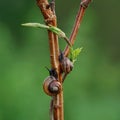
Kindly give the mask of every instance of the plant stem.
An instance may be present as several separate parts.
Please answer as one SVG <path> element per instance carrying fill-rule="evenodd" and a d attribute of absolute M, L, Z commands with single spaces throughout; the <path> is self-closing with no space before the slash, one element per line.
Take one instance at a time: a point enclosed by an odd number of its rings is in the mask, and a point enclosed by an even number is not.
<path fill-rule="evenodd" d="M 75 39 L 77 35 L 81 22 L 84 15 L 86 9 L 91 1 L 92 0 L 81 0 L 80 6 L 78 12 L 78 14 L 77 14 L 75 22 L 73 28 L 72 32 L 70 36 L 69 40 L 72 46 L 73 46 L 73 45 L 75 41 Z M 64 55 L 67 57 L 69 55 L 70 51 L 70 47 L 67 45 L 64 50 Z M 68 74 L 64 74 L 63 77 L 63 83 L 64 81 Z"/>
<path fill-rule="evenodd" d="M 59 51 L 58 36 L 54 33 L 49 30 L 48 31 L 49 42 L 50 52 L 50 57 L 51 65 L 52 69 L 55 69 L 58 75 L 58 80 L 61 84 L 62 85 L 63 80 L 67 75 L 66 76 L 62 78 L 62 74 L 60 70 L 59 56 Z M 57 19 L 55 13 L 55 0 L 51 0 L 53 1 L 50 3 L 48 3 L 48 0 L 36 0 L 37 2 L 37 4 L 41 11 L 44 17 L 45 22 L 47 26 L 51 25 L 55 27 L 57 27 Z M 70 49 L 69 50 L 69 45 L 71 45 L 70 46 L 74 44 L 76 36 L 78 32 L 78 30 L 80 26 L 81 21 L 83 17 L 85 10 L 90 2 L 92 1 L 90 0 L 82 0 L 80 6 L 76 19 L 70 38 L 68 43 L 70 44 L 65 47 L 64 54 L 66 56 L 68 56 Z M 51 120 L 64 120 L 63 103 L 63 88 L 58 95 L 52 97 L 51 105 L 50 106 L 50 110 Z"/>
<path fill-rule="evenodd" d="M 58 95 L 53 97 L 53 106 L 54 106 L 53 110 L 55 110 L 53 112 L 54 116 L 54 120 L 64 120 L 64 117 L 63 110 L 64 112 L 63 107 L 63 91 L 61 91 Z M 58 80 L 61 84 L 62 86 L 62 73 L 60 71 L 60 66 L 58 58 L 59 56 L 59 48 L 58 37 L 54 32 L 54 39 L 55 49 L 56 55 L 55 55 L 56 57 L 56 61 L 58 66 L 57 67 L 59 68 L 56 69 L 58 74 Z M 57 19 L 55 19 L 53 23 L 53 26 L 57 27 Z M 53 12 L 55 16 L 55 9 Z"/>
<path fill-rule="evenodd" d="M 82 0 L 80 4 L 80 5 L 77 16 L 76 17 L 76 18 L 73 28 L 71 35 L 69 39 L 70 43 L 73 45 L 75 41 L 75 39 L 77 35 L 81 22 L 84 15 L 86 9 L 91 1 L 92 0 Z M 68 55 L 70 51 L 68 44 L 64 50 L 64 55 L 67 56 L 68 56 Z"/>
<path fill-rule="evenodd" d="M 54 33 L 48 30 L 49 42 L 50 51 L 51 67 L 55 69 L 57 71 L 58 75 L 58 80 L 61 84 L 62 82 L 62 73 L 60 71 L 60 66 L 58 58 L 59 56 L 59 51 L 58 36 Z M 55 12 L 55 8 L 54 10 L 55 5 L 55 1 L 53 0 L 52 3 L 52 9 L 51 7 L 47 0 L 37 0 L 37 4 L 41 11 L 44 17 L 45 21 L 47 25 L 51 25 L 57 27 L 57 22 Z M 64 120 L 63 109 L 63 91 L 60 92 L 60 93 L 52 98 L 53 101 L 52 102 L 53 104 L 51 110 L 52 108 L 51 113 L 51 118 L 53 118 L 53 120 Z"/>

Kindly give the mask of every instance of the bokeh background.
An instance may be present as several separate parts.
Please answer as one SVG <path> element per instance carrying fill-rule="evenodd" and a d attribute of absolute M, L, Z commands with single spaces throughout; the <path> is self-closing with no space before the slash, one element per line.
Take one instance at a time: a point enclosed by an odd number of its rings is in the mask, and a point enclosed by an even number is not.
<path fill-rule="evenodd" d="M 120 120 L 120 13 L 119 15 L 120 7 L 120 1 L 116 0 L 106 1 L 94 0 L 87 10 L 84 17 L 75 43 L 74 48 L 83 47 L 82 53 L 80 54 L 73 70 L 66 80 L 64 84 L 64 100 L 65 116 L 65 120 Z M 32 1 L 24 0 L 17 1 L 13 0 L 9 1 L 4 0 L 0 0 L 0 120 L 49 120 L 49 106 L 51 98 L 44 93 L 42 89 L 42 84 L 44 79 L 48 76 L 48 72 L 45 68 L 45 66 L 50 67 L 49 49 L 47 31 L 40 29 L 26 28 L 21 26 L 21 23 L 32 22 L 37 22 L 44 23 L 44 21 L 40 11 L 36 4 L 36 0 Z M 78 0 L 73 1 L 63 0 L 56 0 L 56 12 L 58 19 L 58 26 L 69 36 L 72 28 L 79 5 L 80 1 Z M 65 46 L 65 42 L 62 40 L 60 40 L 60 48 L 63 50 Z"/>

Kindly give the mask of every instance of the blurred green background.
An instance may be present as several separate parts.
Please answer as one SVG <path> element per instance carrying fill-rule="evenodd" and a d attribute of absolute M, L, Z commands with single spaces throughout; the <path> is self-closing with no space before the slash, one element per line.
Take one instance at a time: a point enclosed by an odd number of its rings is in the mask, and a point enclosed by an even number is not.
<path fill-rule="evenodd" d="M 74 48 L 83 47 L 82 53 L 80 55 L 71 74 L 67 78 L 64 84 L 64 100 L 65 116 L 65 120 L 120 120 L 120 32 L 120 14 L 118 13 L 120 6 L 120 1 L 118 0 L 104 1 L 94 0 L 87 10 L 84 17 L 75 43 Z M 42 84 L 44 79 L 48 76 L 48 72 L 45 68 L 45 66 L 50 67 L 49 56 L 49 49 L 47 32 L 46 30 L 21 27 L 20 23 L 33 22 L 37 22 L 44 23 L 44 21 L 40 11 L 36 4 L 36 1 L 21 0 L 19 1 L 12 0 L 10 1 L 0 0 L 0 120 L 49 120 L 49 106 L 51 98 L 44 93 L 42 89 Z M 73 1 L 56 0 L 56 11 L 58 19 L 58 26 L 69 36 L 72 28 L 79 5 L 80 1 L 79 0 Z M 65 42 L 62 40 L 60 40 L 60 47 L 62 51 L 65 46 Z"/>

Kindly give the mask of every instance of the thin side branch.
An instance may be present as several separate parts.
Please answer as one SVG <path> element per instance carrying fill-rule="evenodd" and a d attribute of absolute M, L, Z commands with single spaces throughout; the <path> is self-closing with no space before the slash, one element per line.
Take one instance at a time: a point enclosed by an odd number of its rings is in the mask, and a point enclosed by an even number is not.
<path fill-rule="evenodd" d="M 73 28 L 71 35 L 69 39 L 70 43 L 73 45 L 75 41 L 75 39 L 77 35 L 81 22 L 84 15 L 86 9 L 91 1 L 92 0 L 82 0 L 80 4 L 80 5 L 77 16 L 76 17 L 76 18 Z M 68 56 L 68 55 L 70 51 L 69 46 L 67 45 L 64 51 L 64 55 L 67 56 Z"/>

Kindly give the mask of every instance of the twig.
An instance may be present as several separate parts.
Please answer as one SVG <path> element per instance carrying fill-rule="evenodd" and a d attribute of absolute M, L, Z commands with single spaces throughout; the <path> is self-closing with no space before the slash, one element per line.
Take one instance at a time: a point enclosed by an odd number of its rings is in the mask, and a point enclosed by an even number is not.
<path fill-rule="evenodd" d="M 59 53 L 59 47 L 58 40 L 58 36 L 52 32 L 48 30 L 49 42 L 50 50 L 51 66 L 54 70 L 55 68 L 58 74 L 58 80 L 61 84 L 62 82 L 62 75 L 60 71 L 60 67 L 58 59 Z M 55 1 L 53 0 L 52 3 L 53 4 L 49 4 L 47 0 L 37 0 L 38 7 L 39 7 L 44 17 L 45 21 L 47 25 L 51 25 L 56 27 L 57 26 L 57 22 L 55 12 Z M 64 119 L 63 110 L 63 92 L 62 90 L 59 94 L 53 97 L 53 104 L 51 110 L 52 108 L 51 113 L 52 111 L 51 115 L 52 113 L 51 118 L 53 118 L 55 120 L 62 120 Z"/>
<path fill-rule="evenodd" d="M 92 0 L 82 0 L 80 4 L 80 5 L 77 16 L 76 17 L 76 18 L 73 28 L 71 35 L 69 40 L 72 45 L 74 44 L 76 36 L 78 32 L 82 19 L 84 15 L 86 9 L 91 1 Z M 67 56 L 68 56 L 68 55 L 70 51 L 68 44 L 64 50 L 64 55 Z"/>
<path fill-rule="evenodd" d="M 47 0 L 37 0 L 37 4 L 41 11 L 43 15 L 47 25 L 49 24 L 53 24 L 52 20 L 53 18 L 54 17 L 52 12 L 49 7 L 49 4 Z M 48 31 L 49 41 L 49 43 L 50 47 L 49 45 L 50 49 L 50 59 L 51 57 L 50 61 L 51 59 L 51 64 L 52 68 L 56 68 L 55 54 L 54 43 L 54 37 L 52 32 L 50 31 Z"/>
<path fill-rule="evenodd" d="M 82 0 L 80 4 L 80 5 L 77 16 L 76 17 L 76 18 L 73 28 L 69 41 L 70 41 L 71 45 L 73 45 L 75 41 L 75 39 L 77 35 L 81 22 L 84 15 L 86 9 L 91 1 L 92 0 Z M 64 55 L 67 56 L 69 55 L 70 51 L 70 46 L 69 48 L 68 44 L 64 50 Z M 64 74 L 63 77 L 63 83 L 64 81 L 68 74 Z"/>

